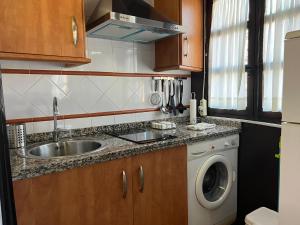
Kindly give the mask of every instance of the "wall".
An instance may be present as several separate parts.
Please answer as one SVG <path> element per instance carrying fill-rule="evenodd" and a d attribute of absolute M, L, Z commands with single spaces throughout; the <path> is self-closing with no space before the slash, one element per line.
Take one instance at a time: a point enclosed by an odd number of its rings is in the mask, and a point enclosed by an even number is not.
<path fill-rule="evenodd" d="M 62 70 L 75 71 L 91 71 L 112 72 L 133 73 L 146 74 L 153 73 L 155 52 L 154 44 L 141 44 L 113 41 L 108 40 L 87 38 L 87 56 L 92 59 L 92 63 L 76 67 L 66 67 L 56 63 L 52 63 L 9 61 L 0 61 L 2 68 L 7 69 L 44 70 L 54 70 L 58 73 L 53 75 L 41 74 L 3 74 L 4 95 L 6 111 L 6 116 L 8 120 L 26 118 L 46 117 L 52 115 L 52 100 L 54 96 L 58 97 L 60 113 L 64 115 L 81 114 L 100 112 L 111 112 L 123 110 L 148 109 L 156 108 L 149 103 L 149 99 L 151 91 L 151 77 L 136 77 L 108 76 L 87 76 L 59 75 Z M 67 119 L 59 121 L 59 126 L 63 128 L 78 128 L 128 122 L 157 119 L 167 117 L 158 112 L 146 112 L 141 113 L 74 119 Z M 53 129 L 51 120 L 44 122 L 27 123 L 27 129 L 28 133 L 34 133 L 50 131 Z M 191 81 L 189 77 L 184 83 L 184 99 L 183 104 L 188 104 L 188 100 L 190 96 Z M 182 71 L 167 71 L 168 74 L 189 74 L 188 72 Z"/>
<path fill-rule="evenodd" d="M 204 73 L 202 72 L 196 72 L 198 73 L 192 72 L 191 75 L 191 92 L 195 92 L 196 94 L 197 103 L 198 107 L 201 99 L 202 99 L 203 91 L 203 83 Z M 208 85 L 208 81 L 207 76 L 205 82 L 206 82 L 205 87 L 204 98 L 208 100 L 208 96 L 206 95 L 208 94 L 207 89 Z M 198 111 L 198 116 L 200 116 L 199 113 Z"/>
<path fill-rule="evenodd" d="M 279 173 L 279 160 L 274 157 L 279 151 L 279 142 L 281 133 L 281 129 L 272 127 L 243 123 L 242 128 L 242 132 L 240 136 L 240 144 L 238 160 L 238 218 L 235 224 L 238 225 L 244 225 L 245 216 L 249 213 L 263 206 L 277 211 L 278 205 Z"/>

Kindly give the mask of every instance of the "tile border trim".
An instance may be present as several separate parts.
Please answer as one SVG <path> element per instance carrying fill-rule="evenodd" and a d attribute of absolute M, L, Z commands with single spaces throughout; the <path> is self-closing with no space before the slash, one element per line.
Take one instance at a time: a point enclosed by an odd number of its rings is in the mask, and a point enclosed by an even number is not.
<path fill-rule="evenodd" d="M 89 118 L 93 117 L 110 116 L 121 115 L 128 114 L 132 114 L 150 112 L 158 112 L 161 110 L 158 108 L 145 108 L 143 109 L 136 109 L 124 110 L 116 111 L 100 112 L 92 113 L 78 114 L 62 115 L 58 116 L 58 120 L 72 119 Z M 40 122 L 51 121 L 53 120 L 53 116 L 47 116 L 43 117 L 23 118 L 18 119 L 14 119 L 6 120 L 7 125 L 8 124 L 18 124 L 23 123 Z M 189 105 L 185 107 L 189 108 Z"/>
<path fill-rule="evenodd" d="M 140 73 L 130 73 L 110 72 L 86 71 L 77 71 L 65 70 L 67 71 L 61 70 L 41 70 L 33 69 L 35 70 L 29 69 L 10 69 L 4 68 L 0 71 L 4 74 L 11 74 L 32 75 L 65 75 L 86 76 L 108 76 L 129 77 L 166 77 L 185 78 L 189 78 L 192 76 L 189 74 L 170 74 Z"/>

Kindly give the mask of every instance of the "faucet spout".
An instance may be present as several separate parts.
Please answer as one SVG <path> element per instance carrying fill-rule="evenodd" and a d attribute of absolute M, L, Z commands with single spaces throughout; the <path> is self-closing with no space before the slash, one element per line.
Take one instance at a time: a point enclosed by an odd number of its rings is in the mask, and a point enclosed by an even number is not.
<path fill-rule="evenodd" d="M 53 141 L 56 142 L 58 141 L 58 134 L 57 121 L 57 117 L 59 114 L 58 110 L 58 106 L 57 97 L 54 97 L 53 100 L 53 120 L 54 124 L 53 137 Z"/>

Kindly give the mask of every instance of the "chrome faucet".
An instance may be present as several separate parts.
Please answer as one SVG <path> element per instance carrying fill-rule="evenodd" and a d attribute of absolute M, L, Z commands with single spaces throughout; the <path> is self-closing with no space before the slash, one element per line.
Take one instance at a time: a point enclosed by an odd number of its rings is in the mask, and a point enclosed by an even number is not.
<path fill-rule="evenodd" d="M 53 141 L 55 142 L 59 142 L 60 136 L 60 134 L 64 132 L 64 133 L 68 133 L 69 138 L 71 139 L 72 137 L 72 130 L 70 130 L 58 128 L 57 122 L 57 118 L 59 114 L 58 105 L 57 97 L 54 97 L 53 100 L 53 120 L 54 124 L 53 137 Z"/>
<path fill-rule="evenodd" d="M 58 142 L 59 130 L 57 126 L 57 117 L 59 114 L 58 108 L 57 97 L 54 97 L 53 100 L 53 119 L 54 125 L 53 136 L 53 140 L 54 142 Z"/>

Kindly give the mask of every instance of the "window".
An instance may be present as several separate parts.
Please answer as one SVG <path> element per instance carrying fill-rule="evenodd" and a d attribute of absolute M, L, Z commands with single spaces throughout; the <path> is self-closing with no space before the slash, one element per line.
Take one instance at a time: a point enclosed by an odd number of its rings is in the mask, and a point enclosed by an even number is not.
<path fill-rule="evenodd" d="M 213 3 L 211 29 L 210 37 L 209 56 L 209 108 L 245 110 L 247 106 L 247 78 L 245 70 L 245 66 L 247 61 L 247 33 L 248 7 L 249 3 L 248 0 L 214 0 Z"/>
<path fill-rule="evenodd" d="M 284 39 L 287 32 L 295 30 L 300 30 L 300 0 L 207 0 L 208 4 L 208 22 L 207 27 L 211 26 L 209 36 L 209 46 L 205 46 L 208 54 L 208 73 L 209 81 L 208 94 L 209 114 L 217 116 L 231 116 L 255 120 L 277 122 L 281 122 L 282 95 L 283 79 L 284 47 Z"/>
<path fill-rule="evenodd" d="M 266 0 L 265 7 L 263 52 L 263 64 L 264 68 L 263 75 L 263 111 L 277 112 L 281 111 L 282 101 L 283 73 L 284 49 L 284 39 L 287 32 L 300 29 L 300 0 Z"/>

